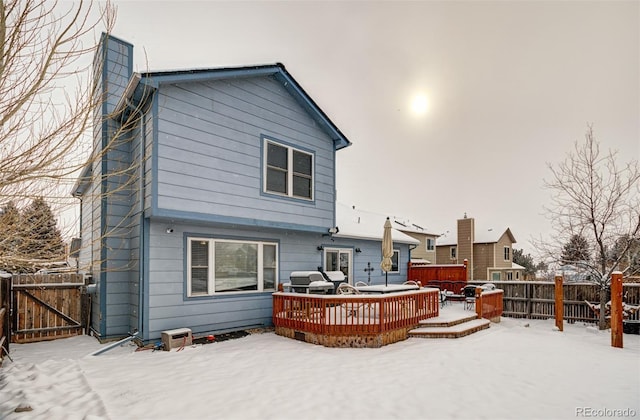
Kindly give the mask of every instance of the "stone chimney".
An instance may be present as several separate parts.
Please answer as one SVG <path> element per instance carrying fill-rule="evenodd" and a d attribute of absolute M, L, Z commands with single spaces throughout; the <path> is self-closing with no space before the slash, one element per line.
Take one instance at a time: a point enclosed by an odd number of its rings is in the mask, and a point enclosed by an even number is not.
<path fill-rule="evenodd" d="M 475 239 L 475 227 L 473 218 L 468 218 L 466 212 L 463 218 L 457 221 L 457 262 L 460 263 L 466 259 L 468 259 L 467 280 L 472 280 L 474 277 L 473 269 L 474 265 L 473 256 L 473 246 Z"/>

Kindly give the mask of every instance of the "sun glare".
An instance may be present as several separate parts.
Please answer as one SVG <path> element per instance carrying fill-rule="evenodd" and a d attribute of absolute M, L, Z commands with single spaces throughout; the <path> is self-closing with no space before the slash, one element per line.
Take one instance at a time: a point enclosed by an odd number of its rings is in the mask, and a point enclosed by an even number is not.
<path fill-rule="evenodd" d="M 427 113 L 429 107 L 429 103 L 427 97 L 423 94 L 416 94 L 413 98 L 411 104 L 411 109 L 413 113 L 418 116 L 423 115 Z"/>

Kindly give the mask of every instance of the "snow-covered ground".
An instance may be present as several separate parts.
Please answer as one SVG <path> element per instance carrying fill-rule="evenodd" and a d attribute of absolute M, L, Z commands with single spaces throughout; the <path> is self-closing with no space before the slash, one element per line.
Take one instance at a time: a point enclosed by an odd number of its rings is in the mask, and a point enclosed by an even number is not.
<path fill-rule="evenodd" d="M 320 419 L 497 419 L 606 417 L 640 418 L 640 336 L 624 334 L 624 349 L 610 347 L 610 331 L 600 332 L 581 323 L 564 326 L 564 332 L 554 331 L 554 320 L 538 321 L 502 318 L 502 322 L 478 333 L 459 339 L 427 339 L 413 338 L 377 349 L 327 348 L 281 337 L 269 332 L 211 344 L 193 346 L 178 352 L 136 351 L 133 343 L 121 346 L 97 356 L 88 355 L 104 346 L 88 336 L 38 343 L 11 346 L 14 363 L 6 359 L 0 371 L 0 418 L 15 419 Z M 462 310 L 459 304 L 445 307 L 446 312 Z M 31 407 L 31 411 L 15 412 L 16 407 Z"/>

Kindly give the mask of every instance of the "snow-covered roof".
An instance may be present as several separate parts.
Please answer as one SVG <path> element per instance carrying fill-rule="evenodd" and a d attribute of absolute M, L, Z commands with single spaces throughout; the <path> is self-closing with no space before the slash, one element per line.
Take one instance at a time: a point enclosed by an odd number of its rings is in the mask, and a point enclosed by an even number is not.
<path fill-rule="evenodd" d="M 424 259 L 420 258 L 412 258 L 411 261 L 412 264 L 431 264 L 431 261 L 429 260 Z"/>
<path fill-rule="evenodd" d="M 511 239 L 512 243 L 516 243 L 515 238 L 508 227 L 504 230 L 489 228 L 476 228 L 474 234 L 474 244 L 489 243 L 496 243 L 506 233 Z M 457 231 L 454 229 L 436 239 L 436 246 L 453 245 L 457 245 Z"/>
<path fill-rule="evenodd" d="M 512 262 L 512 267 L 513 269 L 524 270 L 525 268 L 525 267 L 516 263 Z"/>
<path fill-rule="evenodd" d="M 425 227 L 420 224 L 415 223 L 409 220 L 394 216 L 391 218 L 392 224 L 394 228 L 403 232 L 415 233 L 425 235 L 438 236 L 438 234 L 432 232 L 429 228 Z"/>
<path fill-rule="evenodd" d="M 372 212 L 364 211 L 348 205 L 336 203 L 336 219 L 339 230 L 334 236 L 340 238 L 346 238 L 376 240 L 382 241 L 383 232 L 383 228 L 386 218 L 386 216 Z M 416 245 L 421 242 L 400 231 L 394 226 L 392 230 L 392 240 L 397 243 L 412 244 Z"/>
<path fill-rule="evenodd" d="M 448 230 L 436 239 L 436 246 L 447 245 L 456 245 L 457 243 L 457 233 L 455 229 L 451 230 Z"/>

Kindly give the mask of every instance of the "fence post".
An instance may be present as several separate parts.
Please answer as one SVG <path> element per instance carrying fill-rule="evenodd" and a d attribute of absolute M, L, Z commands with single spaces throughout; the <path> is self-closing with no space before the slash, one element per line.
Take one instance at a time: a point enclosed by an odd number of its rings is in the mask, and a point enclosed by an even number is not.
<path fill-rule="evenodd" d="M 526 310 L 526 319 L 530 319 L 531 318 L 532 304 L 532 288 L 533 286 L 531 282 L 529 282 L 525 284 Z"/>
<path fill-rule="evenodd" d="M 623 324 L 622 301 L 622 272 L 618 271 L 612 273 L 611 286 L 611 347 L 623 348 Z"/>
<path fill-rule="evenodd" d="M 563 279 L 562 275 L 556 275 L 555 278 L 555 324 L 559 331 L 563 331 L 563 317 L 564 313 L 563 288 Z"/>
<path fill-rule="evenodd" d="M 476 312 L 478 319 L 482 319 L 483 317 L 483 313 L 482 292 L 482 288 L 480 287 L 476 287 L 475 290 L 475 306 Z"/>

